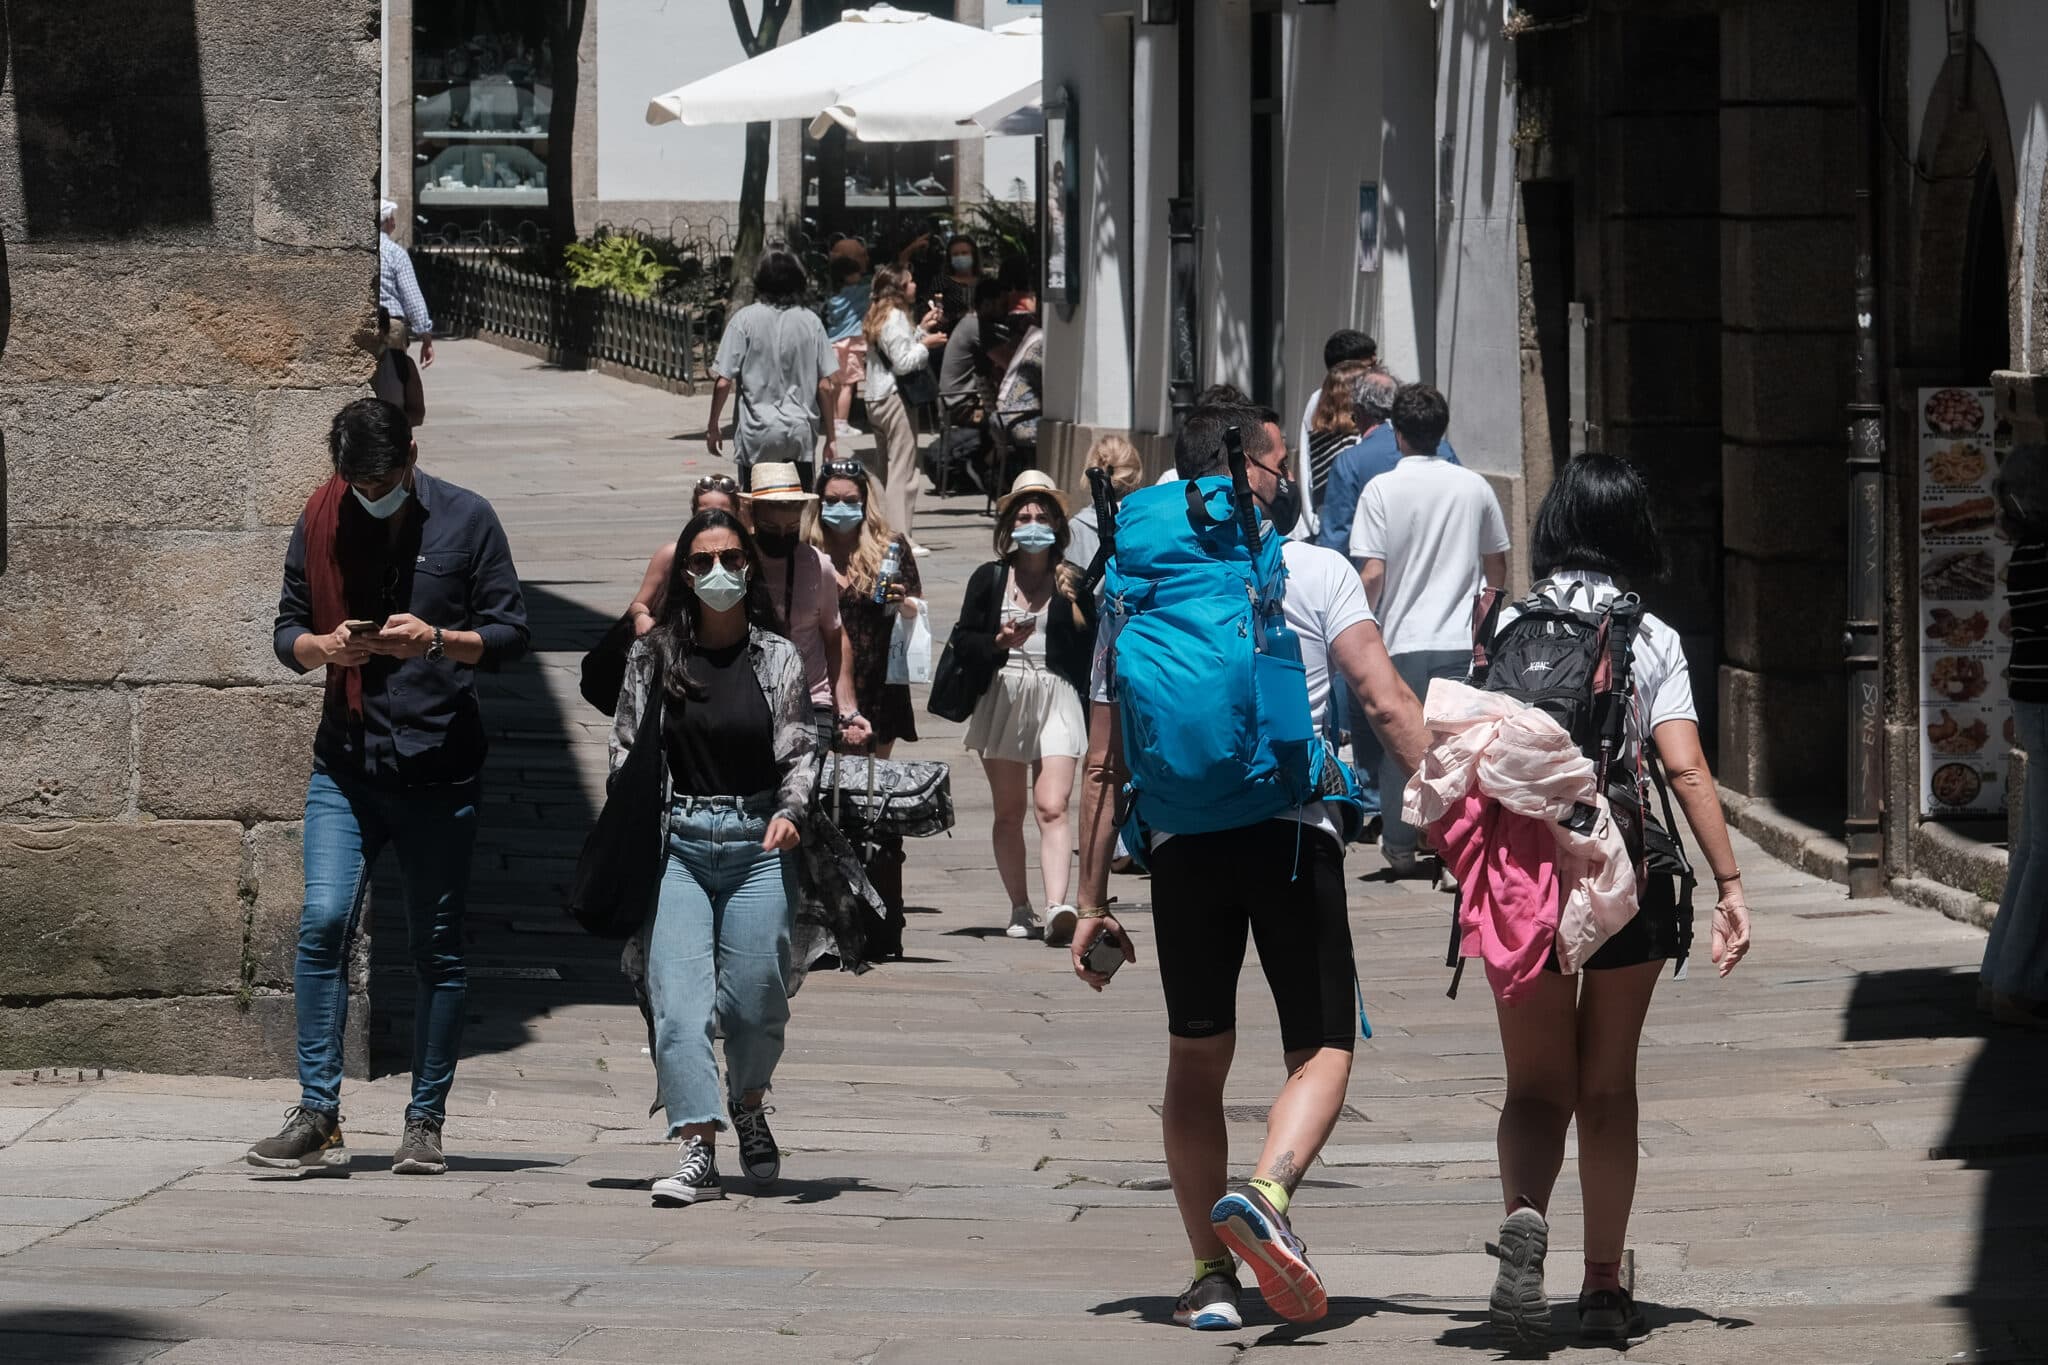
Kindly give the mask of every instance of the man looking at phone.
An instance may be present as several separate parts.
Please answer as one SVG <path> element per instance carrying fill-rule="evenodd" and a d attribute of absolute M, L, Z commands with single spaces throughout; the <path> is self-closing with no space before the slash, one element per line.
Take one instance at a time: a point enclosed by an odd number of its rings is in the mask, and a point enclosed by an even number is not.
<path fill-rule="evenodd" d="M 372 865 L 387 843 L 399 858 L 417 990 L 413 1045 L 413 1091 L 393 1169 L 398 1174 L 439 1174 L 447 1169 L 440 1136 L 460 1045 L 466 990 L 462 929 L 486 744 L 474 682 L 476 669 L 496 667 L 525 653 L 529 638 L 520 585 L 500 522 L 483 497 L 419 471 L 410 425 L 400 408 L 367 397 L 343 407 L 329 429 L 333 477 L 310 499 L 289 543 L 274 633 L 276 655 L 297 673 L 325 667 L 326 689 L 307 797 L 303 839 L 305 887 L 295 975 L 301 1098 L 279 1133 L 252 1146 L 247 1162 L 272 1170 L 349 1172 L 339 1110 L 349 951 Z"/>
<path fill-rule="evenodd" d="M 1153 921 L 1171 1038 L 1162 1118 L 1167 1166 L 1196 1267 L 1175 1311 L 1175 1321 L 1201 1330 L 1241 1326 L 1235 1252 L 1253 1268 L 1269 1307 L 1292 1321 L 1313 1321 L 1326 1313 L 1326 1294 L 1287 1218 L 1292 1194 L 1333 1130 L 1347 1088 L 1356 1031 L 1355 976 L 1347 916 L 1341 835 L 1332 813 L 1318 800 L 1242 828 L 1196 833 L 1151 829 Z M 1330 701 L 1332 664 L 1349 683 L 1390 752 L 1418 761 L 1426 739 L 1418 703 L 1395 671 L 1355 573 L 1344 556 L 1301 540 L 1283 545 L 1285 623 L 1298 635 L 1312 720 L 1320 730 Z M 1137 958 L 1130 936 L 1108 908 L 1108 878 L 1124 749 L 1114 650 L 1122 616 L 1105 612 L 1098 645 L 1082 811 L 1080 920 L 1071 948 L 1076 975 L 1100 991 L 1117 956 L 1102 940 L 1119 945 L 1125 962 Z M 1265 1142 L 1251 1182 L 1227 1190 L 1228 1141 L 1222 1098 L 1235 1047 L 1235 999 L 1248 931 L 1254 936 L 1278 1013 L 1287 1077 L 1270 1111 Z M 1300 510 L 1276 414 L 1255 408 L 1199 407 L 1176 437 L 1176 470 L 1184 480 L 1229 473 L 1225 432 L 1236 426 L 1243 438 L 1249 489 L 1264 514 L 1263 534 L 1286 534 Z"/>

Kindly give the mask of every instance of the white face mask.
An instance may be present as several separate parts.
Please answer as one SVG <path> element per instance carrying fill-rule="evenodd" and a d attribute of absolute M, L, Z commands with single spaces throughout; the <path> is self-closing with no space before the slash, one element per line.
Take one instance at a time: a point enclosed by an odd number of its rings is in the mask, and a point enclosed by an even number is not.
<path fill-rule="evenodd" d="M 715 612 L 729 611 L 744 598 L 747 588 L 747 579 L 743 573 L 736 573 L 717 563 L 706 573 L 691 576 L 691 587 L 705 607 Z"/>
<path fill-rule="evenodd" d="M 354 496 L 369 515 L 379 520 L 387 519 L 396 514 L 405 503 L 409 495 L 409 489 L 402 482 L 389 492 L 374 500 L 365 497 L 359 490 L 350 489 Z"/>

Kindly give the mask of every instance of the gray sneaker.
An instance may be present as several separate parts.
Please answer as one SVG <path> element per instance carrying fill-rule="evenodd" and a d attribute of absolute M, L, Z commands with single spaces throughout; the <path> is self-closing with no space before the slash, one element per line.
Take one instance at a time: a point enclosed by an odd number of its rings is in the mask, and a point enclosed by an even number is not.
<path fill-rule="evenodd" d="M 442 1146 L 442 1124 L 422 1117 L 407 1117 L 402 1141 L 393 1158 L 392 1169 L 394 1174 L 417 1175 L 438 1175 L 446 1172 L 447 1165 Z"/>
<path fill-rule="evenodd" d="M 1548 1234 L 1547 1220 L 1535 1208 L 1523 1206 L 1510 1213 L 1500 1227 L 1498 1242 L 1487 1242 L 1485 1250 L 1500 1261 L 1496 1282 L 1489 1298 L 1489 1320 L 1498 1331 L 1522 1347 L 1547 1347 L 1551 1338 L 1550 1309 L 1543 1283 Z"/>
<path fill-rule="evenodd" d="M 344 1144 L 340 1117 L 294 1105 L 287 1113 L 284 1127 L 277 1135 L 259 1141 L 250 1148 L 245 1157 L 248 1164 L 261 1168 L 333 1174 L 345 1177 L 349 1175 L 349 1158 Z"/>

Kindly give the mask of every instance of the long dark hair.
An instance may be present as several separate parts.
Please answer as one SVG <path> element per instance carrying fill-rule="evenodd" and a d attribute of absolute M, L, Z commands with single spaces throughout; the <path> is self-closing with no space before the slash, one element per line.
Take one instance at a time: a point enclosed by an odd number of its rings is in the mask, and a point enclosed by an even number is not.
<path fill-rule="evenodd" d="M 709 693 L 704 683 L 692 675 L 688 666 L 702 609 L 689 579 L 686 564 L 694 543 L 706 530 L 730 529 L 738 538 L 746 564 L 747 589 L 743 604 L 747 625 L 781 635 L 785 631 L 759 570 L 759 554 L 752 535 L 736 517 L 716 508 L 696 513 L 679 534 L 668 579 L 661 616 L 651 634 L 664 690 L 671 699 L 703 701 Z"/>
<path fill-rule="evenodd" d="M 1658 580 L 1665 570 L 1665 552 L 1652 512 L 1649 492 L 1636 469 L 1627 461 L 1604 453 L 1588 452 L 1569 459 L 1541 503 L 1535 523 L 1532 551 L 1533 567 L 1541 578 L 1566 568 L 1598 572 L 1640 584 Z"/>

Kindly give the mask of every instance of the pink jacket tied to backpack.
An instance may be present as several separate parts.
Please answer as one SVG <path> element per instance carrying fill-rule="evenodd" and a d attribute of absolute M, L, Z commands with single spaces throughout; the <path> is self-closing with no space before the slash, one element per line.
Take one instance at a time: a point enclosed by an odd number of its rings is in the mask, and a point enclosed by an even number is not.
<path fill-rule="evenodd" d="M 1596 790 L 1596 767 L 1553 717 L 1514 698 L 1441 679 L 1430 683 L 1423 716 L 1433 739 L 1403 795 L 1403 819 L 1428 831 L 1462 888 L 1460 955 L 1481 958 L 1496 997 L 1512 1005 L 1543 972 L 1553 944 L 1563 971 L 1571 975 L 1638 912 L 1638 891 L 1634 867 L 1604 796 Z M 1595 806 L 1599 813 L 1590 833 L 1577 834 L 1560 823 L 1579 805 Z"/>

